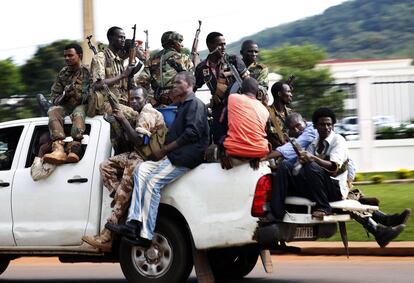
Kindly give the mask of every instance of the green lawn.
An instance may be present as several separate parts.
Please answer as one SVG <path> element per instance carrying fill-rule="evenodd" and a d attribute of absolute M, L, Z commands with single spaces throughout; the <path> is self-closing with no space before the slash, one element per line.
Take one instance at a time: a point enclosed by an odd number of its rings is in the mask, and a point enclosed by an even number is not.
<path fill-rule="evenodd" d="M 387 213 L 399 213 L 405 208 L 411 208 L 414 213 L 414 183 L 407 183 L 405 184 L 384 184 L 360 186 L 358 188 L 367 196 L 374 196 L 380 199 L 380 210 Z M 358 223 L 354 221 L 346 223 L 349 241 L 375 241 L 372 235 L 368 238 L 364 228 Z M 412 214 L 404 231 L 395 241 L 414 241 L 414 217 Z M 338 233 L 333 237 L 326 240 L 330 241 L 340 241 L 339 229 Z"/>

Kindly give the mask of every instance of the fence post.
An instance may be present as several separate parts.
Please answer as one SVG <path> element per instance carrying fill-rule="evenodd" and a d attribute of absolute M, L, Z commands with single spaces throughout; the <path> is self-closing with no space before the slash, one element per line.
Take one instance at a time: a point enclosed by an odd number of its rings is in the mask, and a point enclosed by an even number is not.
<path fill-rule="evenodd" d="M 373 143 L 375 139 L 374 133 L 374 129 L 372 120 L 371 103 L 371 73 L 367 70 L 361 70 L 355 73 L 356 81 L 357 110 L 359 130 L 360 150 L 360 161 L 358 165 L 358 171 L 370 171 L 372 167 L 372 153 Z"/>

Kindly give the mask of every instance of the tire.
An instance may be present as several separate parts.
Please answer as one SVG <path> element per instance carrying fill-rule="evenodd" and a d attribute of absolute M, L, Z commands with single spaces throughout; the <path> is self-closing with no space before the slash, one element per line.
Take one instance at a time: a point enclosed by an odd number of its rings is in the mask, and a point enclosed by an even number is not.
<path fill-rule="evenodd" d="M 0 258 L 0 275 L 6 270 L 10 262 L 10 260 L 6 258 Z"/>
<path fill-rule="evenodd" d="M 240 279 L 244 277 L 250 273 L 254 268 L 257 262 L 259 254 L 259 250 L 254 247 L 243 247 L 241 248 L 234 248 L 213 250 L 209 251 L 209 258 L 212 271 L 214 275 L 216 280 L 231 280 Z"/>
<path fill-rule="evenodd" d="M 155 230 L 152 247 L 146 249 L 135 246 L 131 246 L 121 240 L 119 252 L 119 259 L 122 270 L 128 282 L 145 283 L 166 283 L 185 282 L 188 278 L 191 272 L 193 266 L 192 251 L 191 244 L 185 228 L 173 221 L 161 216 L 157 221 L 157 225 Z"/>

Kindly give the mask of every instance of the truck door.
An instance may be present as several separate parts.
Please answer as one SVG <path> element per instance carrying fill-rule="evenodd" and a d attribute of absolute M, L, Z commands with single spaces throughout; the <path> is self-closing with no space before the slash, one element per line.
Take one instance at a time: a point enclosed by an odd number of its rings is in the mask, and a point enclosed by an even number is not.
<path fill-rule="evenodd" d="M 20 149 L 22 146 L 22 142 L 20 142 L 24 126 L 20 125 L 21 126 L 11 126 L 0 129 L 0 246 L 14 246 L 15 244 L 12 231 L 12 223 L 11 196 L 13 181 L 13 176 L 17 166 Z"/>
<path fill-rule="evenodd" d="M 25 142 L 16 172 L 12 192 L 12 201 L 14 226 L 13 231 L 17 246 L 78 246 L 82 243 L 81 238 L 84 234 L 88 221 L 93 173 L 96 167 L 95 163 L 100 127 L 100 122 L 95 120 L 89 120 L 82 144 L 83 144 L 84 154 L 78 163 L 59 165 L 49 177 L 37 181 L 33 181 L 30 174 L 30 167 L 39 147 L 39 137 L 43 132 L 48 131 L 47 120 L 41 124 L 32 123 L 28 130 L 28 138 Z M 66 120 L 65 132 L 70 133 L 70 121 Z"/>

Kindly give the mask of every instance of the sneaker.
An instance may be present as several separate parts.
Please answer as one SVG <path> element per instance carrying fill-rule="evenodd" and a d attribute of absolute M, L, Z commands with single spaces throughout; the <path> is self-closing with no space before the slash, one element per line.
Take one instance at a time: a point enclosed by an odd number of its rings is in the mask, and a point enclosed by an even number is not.
<path fill-rule="evenodd" d="M 117 224 L 107 223 L 105 224 L 105 228 L 117 234 L 132 238 L 136 238 L 139 233 L 140 226 L 137 224 L 140 222 L 134 221 L 130 221 L 123 224 Z"/>
<path fill-rule="evenodd" d="M 129 245 L 132 246 L 139 246 L 144 248 L 148 248 L 151 246 L 152 242 L 152 240 L 150 240 L 143 238 L 139 236 L 133 238 L 129 237 L 123 237 L 122 240 L 123 241 Z"/>
<path fill-rule="evenodd" d="M 376 241 L 380 247 L 384 248 L 386 246 L 394 239 L 404 230 L 406 226 L 403 224 L 393 227 L 389 227 L 378 224 L 376 228 L 376 231 L 374 235 L 376 240 Z"/>
<path fill-rule="evenodd" d="M 314 211 L 313 210 L 312 217 L 313 218 L 320 220 L 323 220 L 325 216 L 327 216 L 331 214 L 332 213 L 329 213 L 323 210 L 319 209 L 318 209 Z"/>

